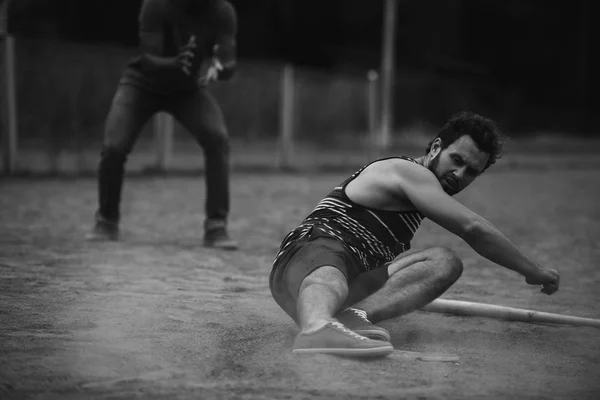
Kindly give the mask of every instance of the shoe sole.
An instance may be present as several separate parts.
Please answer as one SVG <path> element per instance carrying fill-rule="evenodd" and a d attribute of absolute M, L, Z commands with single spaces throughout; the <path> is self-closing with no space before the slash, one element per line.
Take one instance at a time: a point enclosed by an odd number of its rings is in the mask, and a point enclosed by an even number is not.
<path fill-rule="evenodd" d="M 391 354 L 394 350 L 391 345 L 372 348 L 313 348 L 293 349 L 291 353 L 298 354 L 324 354 L 344 356 L 365 357 L 383 357 Z"/>
<path fill-rule="evenodd" d="M 365 329 L 365 330 L 358 329 L 356 330 L 352 330 L 356 333 L 374 340 L 377 340 L 389 342 L 391 339 L 390 333 L 379 330 L 373 329 L 369 330 Z"/>

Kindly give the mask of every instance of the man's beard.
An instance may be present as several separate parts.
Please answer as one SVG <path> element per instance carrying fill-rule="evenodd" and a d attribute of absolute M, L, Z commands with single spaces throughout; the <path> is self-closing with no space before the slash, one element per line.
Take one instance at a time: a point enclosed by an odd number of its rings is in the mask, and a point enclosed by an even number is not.
<path fill-rule="evenodd" d="M 436 176 L 437 178 L 437 174 L 436 170 L 439 163 L 439 157 L 435 157 L 435 158 L 431 160 L 429 164 L 429 168 Z"/>
<path fill-rule="evenodd" d="M 456 190 L 452 188 L 446 186 L 444 182 L 442 182 L 443 176 L 440 176 L 437 170 L 438 168 L 440 156 L 439 157 L 439 153 L 438 156 L 431 160 L 429 164 L 429 168 L 434 174 L 440 183 L 443 189 L 447 194 L 451 196 L 459 192 L 459 190 Z"/>

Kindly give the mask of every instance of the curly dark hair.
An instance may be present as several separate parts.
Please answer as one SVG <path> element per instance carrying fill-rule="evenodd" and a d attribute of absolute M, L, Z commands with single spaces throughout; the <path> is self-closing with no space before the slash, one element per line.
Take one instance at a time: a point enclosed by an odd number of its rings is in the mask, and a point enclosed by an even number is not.
<path fill-rule="evenodd" d="M 507 138 L 502 132 L 496 122 L 490 119 L 470 111 L 462 111 L 451 116 L 434 139 L 429 144 L 426 150 L 426 155 L 430 151 L 432 144 L 437 138 L 441 138 L 441 148 L 444 149 L 464 135 L 469 135 L 473 140 L 481 151 L 490 155 L 489 159 L 484 169 L 485 170 L 495 163 L 497 159 L 502 158 L 503 146 Z"/>

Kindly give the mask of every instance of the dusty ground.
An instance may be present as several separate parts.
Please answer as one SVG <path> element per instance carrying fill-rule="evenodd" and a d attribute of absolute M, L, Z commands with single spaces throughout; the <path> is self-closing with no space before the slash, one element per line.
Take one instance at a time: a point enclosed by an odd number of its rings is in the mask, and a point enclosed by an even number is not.
<path fill-rule="evenodd" d="M 600 329 L 518 323 L 419 312 L 381 324 L 391 330 L 396 353 L 383 360 L 364 362 L 323 356 L 293 357 L 289 348 L 297 330 L 270 297 L 267 282 L 270 263 L 283 236 L 346 174 L 314 174 L 302 175 L 238 174 L 233 177 L 231 231 L 242 243 L 241 251 L 225 253 L 199 247 L 204 195 L 202 178 L 137 178 L 126 181 L 123 212 L 124 239 L 119 243 L 86 243 L 81 239 L 90 224 L 97 191 L 93 179 L 42 180 L 20 179 L 0 180 L 0 398 L 121 399 L 138 398 L 267 399 L 528 398 L 568 398 L 587 399 L 600 398 Z M 450 245 L 464 257 L 465 274 L 444 298 L 485 302 L 599 319 L 600 177 L 597 167 L 569 170 L 490 171 L 459 199 L 489 219 L 540 262 L 562 272 L 561 290 L 551 298 L 526 285 L 521 277 L 481 259 L 462 242 L 429 223 L 425 223 L 412 246 Z M 447 361 L 424 361 L 418 357 L 434 354 L 448 356 Z"/>

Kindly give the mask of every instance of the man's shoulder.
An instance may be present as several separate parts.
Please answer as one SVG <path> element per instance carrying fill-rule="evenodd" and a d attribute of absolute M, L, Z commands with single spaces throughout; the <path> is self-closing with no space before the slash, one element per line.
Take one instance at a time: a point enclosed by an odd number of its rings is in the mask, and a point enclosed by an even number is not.
<path fill-rule="evenodd" d="M 404 156 L 396 156 L 377 160 L 369 164 L 362 169 L 368 169 L 367 179 L 376 178 L 377 181 L 386 186 L 401 187 L 407 184 L 416 184 L 428 182 L 432 182 L 435 178 L 434 174 L 429 169 L 413 158 Z"/>
<path fill-rule="evenodd" d="M 213 7 L 213 11 L 217 17 L 223 19 L 223 18 L 232 19 L 236 19 L 236 12 L 235 8 L 232 3 L 226 0 L 215 0 Z"/>
<path fill-rule="evenodd" d="M 149 13 L 154 17 L 163 17 L 168 12 L 169 8 L 169 0 L 143 0 L 141 8 L 141 14 L 146 14 L 147 17 Z"/>
<path fill-rule="evenodd" d="M 215 0 L 214 4 L 216 9 L 228 12 L 235 11 L 235 8 L 231 2 L 227 0 Z"/>
<path fill-rule="evenodd" d="M 169 0 L 143 0 L 142 7 L 147 7 L 153 10 L 163 10 L 163 11 L 169 8 Z"/>
<path fill-rule="evenodd" d="M 367 169 L 365 168 L 381 170 L 414 169 L 420 169 L 425 168 L 415 159 L 411 157 L 405 156 L 395 156 L 393 157 L 379 158 L 365 165 L 362 169 Z"/>

